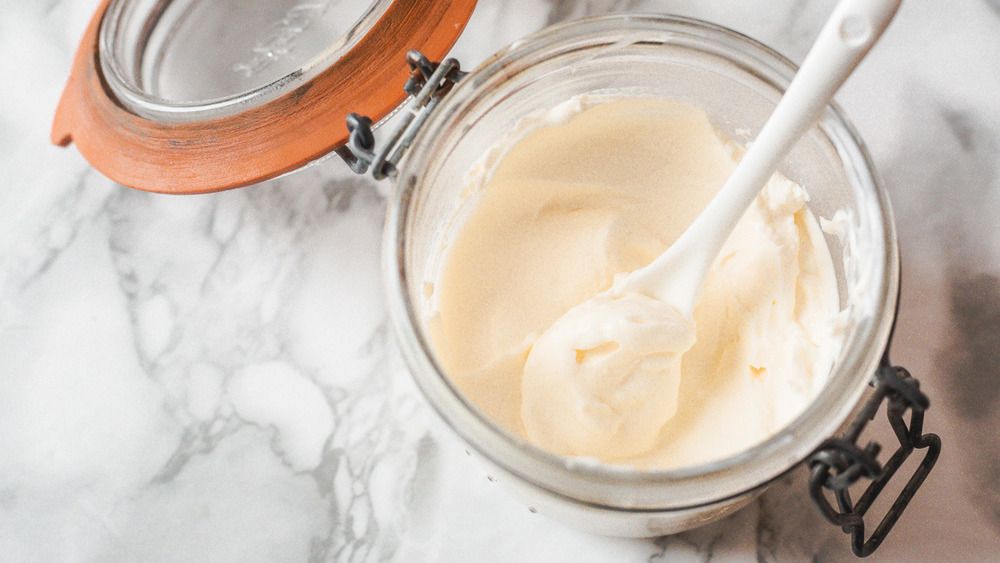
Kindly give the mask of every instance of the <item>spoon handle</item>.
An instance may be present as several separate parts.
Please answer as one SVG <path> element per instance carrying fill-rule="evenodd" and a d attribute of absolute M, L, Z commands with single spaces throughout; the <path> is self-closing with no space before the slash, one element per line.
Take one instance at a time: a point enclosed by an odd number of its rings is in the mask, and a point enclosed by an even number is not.
<path fill-rule="evenodd" d="M 902 0 L 843 0 L 835 8 L 784 95 L 754 141 L 729 178 L 704 210 L 668 251 L 644 269 L 636 272 L 634 283 L 656 297 L 674 303 L 686 304 L 695 302 L 708 270 L 737 223 L 776 169 L 782 157 L 787 154 L 798 139 L 817 121 L 835 93 L 879 38 L 897 11 Z M 663 267 L 674 271 L 658 272 Z"/>
<path fill-rule="evenodd" d="M 712 227 L 715 232 L 729 233 L 776 169 L 781 160 L 792 148 L 797 141 L 820 117 L 834 95 L 875 43 L 888 25 L 902 0 L 845 0 L 840 2 L 823 28 L 788 89 L 737 168 L 716 197 L 728 213 L 720 212 Z M 725 239 L 719 242 L 720 249 Z"/>

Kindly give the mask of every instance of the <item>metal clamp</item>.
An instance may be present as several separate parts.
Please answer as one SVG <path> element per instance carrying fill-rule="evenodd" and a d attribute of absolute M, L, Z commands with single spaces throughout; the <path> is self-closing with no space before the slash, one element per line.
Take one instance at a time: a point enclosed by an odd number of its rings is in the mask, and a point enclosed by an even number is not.
<path fill-rule="evenodd" d="M 885 358 L 872 382 L 876 389 L 842 437 L 827 440 L 809 457 L 808 464 L 810 471 L 809 490 L 811 498 L 827 520 L 852 536 L 852 550 L 858 557 L 867 557 L 879 547 L 935 464 L 940 454 L 941 440 L 936 434 L 922 434 L 924 412 L 929 406 L 929 399 L 919 390 L 919 382 L 903 368 L 891 366 Z M 866 541 L 864 516 L 884 488 L 913 451 L 927 449 L 922 461 L 870 536 Z M 857 441 L 868 422 L 874 418 L 882 403 L 888 398 L 887 417 L 900 445 L 882 468 L 876 459 L 881 447 L 870 441 L 863 449 L 858 446 Z M 856 503 L 852 503 L 849 488 L 862 478 L 871 479 L 870 483 Z M 837 503 L 836 509 L 823 489 L 832 490 Z M 909 425 L 904 418 L 907 411 L 911 412 Z"/>
<path fill-rule="evenodd" d="M 405 56 L 411 70 L 411 75 L 404 86 L 404 91 L 411 96 L 402 116 L 402 121 L 383 148 L 376 151 L 371 119 L 352 112 L 346 119 L 350 138 L 348 143 L 336 151 L 355 173 L 365 174 L 369 169 L 376 180 L 396 176 L 397 164 L 411 144 L 417 132 L 444 95 L 448 93 L 454 84 L 465 76 L 457 59 L 450 58 L 439 64 L 431 62 L 420 51 L 412 50 Z"/>

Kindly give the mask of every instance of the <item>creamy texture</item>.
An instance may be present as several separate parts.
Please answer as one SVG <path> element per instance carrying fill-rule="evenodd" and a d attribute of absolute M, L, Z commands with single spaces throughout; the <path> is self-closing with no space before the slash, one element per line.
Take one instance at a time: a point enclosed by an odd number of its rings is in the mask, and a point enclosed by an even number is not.
<path fill-rule="evenodd" d="M 612 286 L 616 277 L 646 265 L 670 245 L 704 207 L 732 171 L 738 149 L 720 139 L 702 109 L 668 100 L 634 99 L 589 105 L 576 100 L 571 117 L 515 135 L 489 179 L 470 178 L 471 210 L 451 233 L 433 283 L 431 331 L 436 354 L 444 369 L 468 398 L 501 425 L 551 451 L 646 467 L 677 467 L 725 457 L 767 438 L 802 411 L 824 383 L 841 344 L 832 327 L 839 303 L 831 260 L 802 188 L 776 174 L 738 225 L 709 274 L 702 300 L 694 310 L 694 342 L 689 326 L 671 321 L 640 295 L 629 297 L 636 321 L 629 326 L 640 354 L 623 354 L 599 334 L 564 351 L 528 356 L 533 346 L 547 346 L 542 334 L 559 334 L 566 312 Z M 580 315 L 602 315 L 599 302 Z M 550 377 L 557 370 L 576 375 Z"/>
<path fill-rule="evenodd" d="M 535 443 L 557 453 L 615 459 L 645 453 L 654 447 L 661 429 L 677 410 L 682 355 L 695 343 L 695 324 L 669 304 L 639 293 L 629 292 L 620 295 L 607 291 L 576 305 L 559 318 L 532 345 L 523 369 L 521 413 L 527 436 Z"/>

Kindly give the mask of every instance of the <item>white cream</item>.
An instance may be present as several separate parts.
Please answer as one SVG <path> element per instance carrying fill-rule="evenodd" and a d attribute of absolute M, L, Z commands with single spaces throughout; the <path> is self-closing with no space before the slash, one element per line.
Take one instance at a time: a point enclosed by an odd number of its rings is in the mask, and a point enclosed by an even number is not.
<path fill-rule="evenodd" d="M 661 428 L 677 411 L 682 356 L 695 344 L 695 324 L 667 303 L 634 292 L 616 296 L 608 290 L 571 308 L 534 342 L 523 368 L 521 413 L 527 436 L 532 442 L 557 453 L 613 459 L 635 456 L 653 450 Z"/>
<path fill-rule="evenodd" d="M 433 285 L 436 312 L 431 324 L 433 345 L 443 368 L 472 402 L 506 428 L 551 451 L 643 467 L 677 467 L 724 457 L 745 449 L 773 434 L 805 408 L 825 381 L 841 343 L 832 326 L 839 304 L 831 259 L 801 188 L 776 174 L 741 221 L 713 267 L 690 326 L 642 295 L 626 295 L 633 317 L 626 345 L 597 332 L 567 347 L 559 342 L 575 315 L 602 315 L 601 303 L 561 319 L 571 309 L 612 286 L 614 278 L 642 267 L 667 248 L 697 215 L 733 169 L 735 148 L 720 140 L 702 109 L 667 100 L 633 99 L 588 106 L 575 101 L 572 114 L 516 134 L 487 182 L 471 192 L 473 209 L 453 232 Z"/>

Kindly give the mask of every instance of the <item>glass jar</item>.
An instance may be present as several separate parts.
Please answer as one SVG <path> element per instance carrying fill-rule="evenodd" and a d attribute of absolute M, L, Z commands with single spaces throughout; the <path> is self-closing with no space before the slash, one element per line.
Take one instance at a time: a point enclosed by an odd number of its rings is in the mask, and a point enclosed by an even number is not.
<path fill-rule="evenodd" d="M 827 236 L 836 269 L 841 305 L 846 311 L 844 347 L 825 387 L 801 416 L 766 441 L 729 458 L 682 469 L 643 471 L 557 456 L 544 451 L 500 427 L 464 398 L 438 363 L 430 342 L 424 284 L 432 281 L 457 210 L 465 195 L 463 177 L 477 159 L 528 114 L 548 109 L 577 95 L 664 97 L 700 105 L 725 135 L 745 143 L 754 138 L 794 75 L 796 67 L 765 46 L 726 29 L 691 20 L 663 17 L 611 16 L 550 27 L 503 50 L 464 78 L 438 105 L 416 137 L 400 169 L 396 196 L 390 203 L 384 245 L 385 269 L 391 316 L 411 372 L 435 410 L 489 467 L 492 475 L 512 488 L 534 508 L 597 533 L 627 536 L 653 536 L 691 528 L 733 512 L 763 490 L 768 483 L 800 463 L 845 423 L 878 367 L 891 335 L 898 285 L 898 249 L 888 200 L 860 140 L 836 106 L 827 107 L 821 122 L 806 134 L 780 168 L 786 176 L 807 188 L 814 214 L 835 221 L 839 234 Z"/>

